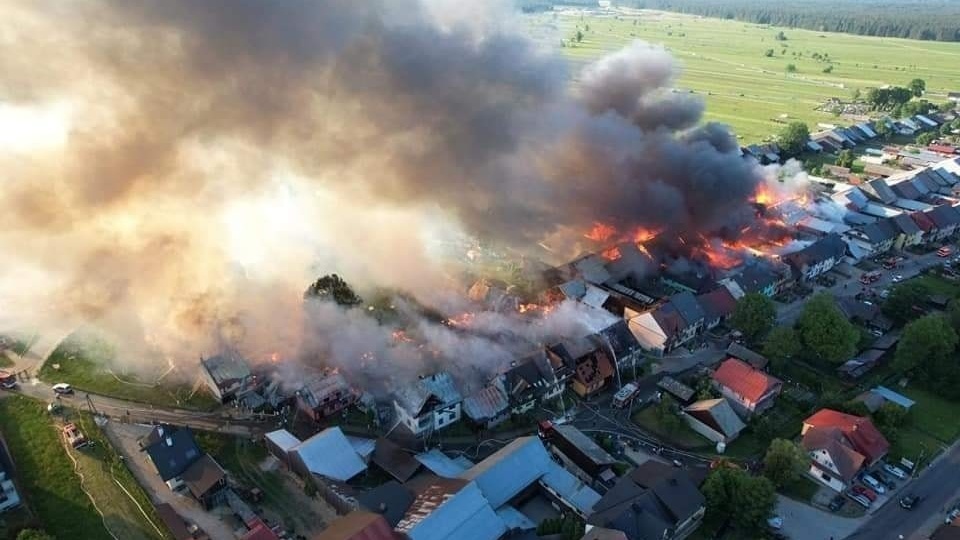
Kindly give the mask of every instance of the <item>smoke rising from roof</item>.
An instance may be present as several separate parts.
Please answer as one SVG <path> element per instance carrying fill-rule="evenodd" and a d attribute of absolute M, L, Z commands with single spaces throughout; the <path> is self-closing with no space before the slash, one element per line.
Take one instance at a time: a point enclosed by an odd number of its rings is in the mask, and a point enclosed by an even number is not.
<path fill-rule="evenodd" d="M 622 227 L 653 224 L 677 231 L 734 230 L 752 214 L 747 202 L 762 174 L 738 155 L 734 138 L 714 124 L 697 127 L 704 106 L 697 99 L 669 91 L 678 68 L 665 50 L 638 42 L 585 69 L 578 93 L 570 91 L 565 63 L 515 30 L 501 2 L 302 0 L 267 2 L 251 0 L 91 0 L 80 2 L 1 0 L 0 103 L 27 111 L 61 111 L 64 132 L 61 140 L 29 150 L 0 150 L 0 166 L 7 174 L 0 192 L 0 241 L 5 257 L 0 293 L 5 302 L 4 326 L 94 325 L 108 330 L 128 348 L 127 358 L 193 359 L 229 343 L 253 356 L 302 343 L 301 291 L 318 274 L 336 270 L 352 280 L 428 292 L 446 279 L 429 261 L 422 236 L 444 224 L 521 248 L 583 232 L 598 217 Z M 357 350 L 330 353 L 347 359 Z"/>

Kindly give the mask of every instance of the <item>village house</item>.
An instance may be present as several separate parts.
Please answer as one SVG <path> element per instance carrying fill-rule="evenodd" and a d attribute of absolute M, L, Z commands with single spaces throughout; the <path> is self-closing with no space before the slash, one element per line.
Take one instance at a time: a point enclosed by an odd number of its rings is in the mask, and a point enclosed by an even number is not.
<path fill-rule="evenodd" d="M 256 379 L 246 362 L 238 354 L 231 352 L 226 352 L 222 354 L 201 360 L 202 372 L 204 380 L 215 397 L 222 403 L 226 403 L 238 398 L 244 394 L 255 389 Z"/>
<path fill-rule="evenodd" d="M 736 358 L 745 362 L 755 369 L 764 371 L 769 363 L 769 359 L 762 355 L 734 341 L 730 344 L 726 350 L 726 354 L 730 357 Z"/>
<path fill-rule="evenodd" d="M 321 532 L 317 535 L 312 537 L 312 540 L 401 540 L 402 536 L 395 532 L 383 516 L 373 512 L 357 510 L 335 519 Z"/>
<path fill-rule="evenodd" d="M 587 518 L 588 528 L 592 526 L 619 531 L 629 540 L 681 540 L 691 534 L 700 524 L 705 513 L 705 498 L 687 471 L 651 460 L 645 462 L 623 477 L 594 505 L 594 512 Z"/>
<path fill-rule="evenodd" d="M 190 428 L 165 425 L 159 425 L 139 441 L 140 447 L 146 452 L 161 478 L 172 491 L 186 489 L 204 508 L 209 509 L 224 503 L 226 495 L 226 474 L 215 460 L 200 449 Z"/>
<path fill-rule="evenodd" d="M 841 262 L 846 252 L 846 245 L 838 234 L 830 234 L 818 240 L 812 244 L 798 251 L 783 256 L 782 260 L 791 266 L 797 281 L 811 281 L 831 270 L 834 266 Z"/>
<path fill-rule="evenodd" d="M 367 461 L 372 450 L 372 445 L 368 450 L 358 446 L 353 440 L 345 435 L 339 427 L 332 427 L 319 432 L 288 450 L 290 468 L 305 478 L 316 478 L 322 481 L 329 481 L 344 483 L 366 471 L 368 466 Z"/>
<path fill-rule="evenodd" d="M 706 314 L 694 295 L 689 292 L 682 292 L 673 296 L 665 303 L 650 311 L 638 313 L 628 309 L 625 314 L 630 330 L 644 349 L 658 355 L 662 355 L 691 340 L 702 332 L 704 326 Z"/>
<path fill-rule="evenodd" d="M 704 329 L 708 331 L 713 329 L 726 321 L 732 314 L 736 305 L 736 300 L 727 287 L 719 287 L 713 291 L 697 296 L 697 301 L 703 309 L 705 315 L 704 320 Z"/>
<path fill-rule="evenodd" d="M 617 478 L 612 466 L 618 461 L 602 448 L 592 439 L 572 425 L 555 425 L 548 421 L 543 421 L 540 426 L 539 434 L 549 452 L 567 469 L 583 481 L 591 485 L 595 482 L 609 483 Z"/>
<path fill-rule="evenodd" d="M 683 417 L 693 430 L 714 442 L 726 444 L 737 438 L 739 434 L 746 426 L 734 410 L 726 398 L 716 398 L 718 399 L 701 400 L 683 408 Z"/>
<path fill-rule="evenodd" d="M 424 475 L 414 479 L 406 485 L 414 494 L 414 499 L 394 530 L 408 540 L 435 540 L 465 538 L 480 540 L 497 540 L 508 532 L 507 526 L 494 510 L 475 482 L 454 478 L 443 478 L 430 475 Z"/>
<path fill-rule="evenodd" d="M 495 427 L 510 417 L 510 403 L 505 393 L 498 385 L 488 384 L 463 399 L 462 411 L 472 424 L 488 429 Z"/>
<path fill-rule="evenodd" d="M 903 250 L 910 247 L 918 245 L 922 242 L 923 232 L 913 219 L 909 215 L 903 214 L 893 218 L 894 223 L 900 233 L 894 243 L 894 248 L 898 250 Z"/>
<path fill-rule="evenodd" d="M 955 208 L 948 204 L 943 204 L 935 207 L 925 213 L 933 223 L 936 229 L 936 233 L 932 236 L 931 241 L 941 241 L 954 235 L 960 222 L 960 212 Z"/>
<path fill-rule="evenodd" d="M 884 457 L 889 449 L 889 443 L 877 429 L 869 418 L 860 417 L 828 409 L 822 409 L 804 421 L 801 433 L 802 439 L 801 445 L 809 454 L 812 460 L 808 474 L 816 480 L 836 491 L 840 492 L 847 488 L 856 476 L 863 468 L 873 465 Z"/>
<path fill-rule="evenodd" d="M 637 374 L 636 370 L 644 360 L 643 349 L 630 330 L 626 320 L 618 319 L 617 321 L 600 331 L 596 335 L 611 354 L 614 366 L 622 373 Z"/>
<path fill-rule="evenodd" d="M 415 435 L 421 435 L 445 428 L 459 421 L 461 416 L 462 397 L 451 375 L 445 372 L 440 372 L 422 377 L 412 385 L 397 391 L 394 406 L 398 420 Z"/>
<path fill-rule="evenodd" d="M 339 372 L 332 371 L 319 374 L 314 374 L 306 379 L 301 389 L 296 392 L 296 401 L 298 409 L 309 418 L 315 422 L 319 422 L 323 419 L 333 415 L 355 404 L 358 399 L 358 393 L 348 385 L 343 376 Z"/>
<path fill-rule="evenodd" d="M 873 257 L 887 252 L 893 247 L 895 241 L 899 235 L 899 230 L 892 218 L 883 218 L 873 223 L 849 230 L 842 236 L 847 243 L 857 244 L 868 257 Z"/>
<path fill-rule="evenodd" d="M 557 374 L 558 380 L 569 380 L 573 390 L 582 397 L 590 396 L 603 389 L 616 373 L 610 357 L 609 347 L 605 346 L 604 342 L 595 335 L 580 338 L 564 340 L 547 348 L 547 355 Z"/>
<path fill-rule="evenodd" d="M 778 379 L 763 372 L 740 360 L 733 358 L 727 358 L 716 370 L 713 375 L 713 384 L 730 403 L 742 418 L 748 418 L 754 414 L 759 414 L 772 407 L 782 388 L 782 382 Z"/>
<path fill-rule="evenodd" d="M 541 349 L 533 354 L 513 362 L 507 370 L 497 375 L 486 385 L 464 399 L 462 408 L 464 413 L 474 424 L 491 429 L 511 416 L 530 412 L 537 404 L 551 400 L 562 393 L 564 386 L 557 376 L 545 351 Z M 575 360 L 571 365 L 575 368 Z"/>

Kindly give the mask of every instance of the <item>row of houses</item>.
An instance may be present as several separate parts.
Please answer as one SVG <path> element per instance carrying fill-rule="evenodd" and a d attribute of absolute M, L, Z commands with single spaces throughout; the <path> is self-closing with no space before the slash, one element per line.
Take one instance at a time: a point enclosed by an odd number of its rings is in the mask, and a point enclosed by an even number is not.
<path fill-rule="evenodd" d="M 617 479 L 611 469 L 616 460 L 580 431 L 571 426 L 542 425 L 540 434 L 516 439 L 477 464 L 461 456 L 452 458 L 436 449 L 413 455 L 398 452 L 413 464 L 410 473 L 366 491 L 355 493 L 348 513 L 333 521 L 316 540 L 364 539 L 369 540 L 439 540 L 453 538 L 493 540 L 508 536 L 512 538 L 536 538 L 537 524 L 551 517 L 571 515 L 585 521 L 594 533 L 607 529 L 620 531 L 624 539 L 637 540 L 652 538 L 671 540 L 684 538 L 698 526 L 705 512 L 705 500 L 698 488 L 703 479 L 676 467 L 650 460 Z M 336 453 L 342 453 L 353 459 L 350 443 L 342 440 L 339 448 L 327 447 L 327 459 L 337 461 Z M 325 474 L 313 470 L 308 473 L 318 483 L 332 482 Z M 602 496 L 590 486 L 602 483 L 609 488 Z M 290 436 L 268 433 L 268 441 Z M 290 455 L 271 447 L 283 459 Z"/>

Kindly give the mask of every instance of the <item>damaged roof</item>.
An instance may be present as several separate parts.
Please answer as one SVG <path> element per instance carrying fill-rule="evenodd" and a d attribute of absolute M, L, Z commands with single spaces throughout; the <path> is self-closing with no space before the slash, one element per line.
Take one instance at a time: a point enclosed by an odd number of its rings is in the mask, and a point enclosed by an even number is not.
<path fill-rule="evenodd" d="M 450 406 L 462 401 L 462 397 L 451 375 L 446 372 L 439 372 L 420 378 L 414 384 L 402 389 L 397 392 L 397 401 L 405 410 L 420 415 L 428 401 L 432 398 L 436 399 L 439 407 Z"/>
<path fill-rule="evenodd" d="M 462 405 L 463 411 L 470 419 L 480 423 L 484 423 L 492 419 L 499 417 L 509 409 L 510 405 L 509 401 L 505 393 L 496 385 L 491 384 L 483 387 L 465 398 Z"/>
<path fill-rule="evenodd" d="M 246 362 L 237 354 L 232 352 L 228 352 L 201 360 L 201 364 L 219 388 L 226 387 L 232 384 L 238 384 L 252 375 L 250 369 Z"/>

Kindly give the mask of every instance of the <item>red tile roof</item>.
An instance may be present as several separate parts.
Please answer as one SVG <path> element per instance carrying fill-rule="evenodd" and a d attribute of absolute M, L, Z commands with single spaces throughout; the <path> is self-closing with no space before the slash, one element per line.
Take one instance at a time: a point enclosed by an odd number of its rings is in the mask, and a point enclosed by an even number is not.
<path fill-rule="evenodd" d="M 831 427 L 839 428 L 854 449 L 865 456 L 871 463 L 884 456 L 889 449 L 889 443 L 877 429 L 869 418 L 851 415 L 828 409 L 822 409 L 804 421 L 805 426 L 822 428 Z"/>
<path fill-rule="evenodd" d="M 751 402 L 756 402 L 775 387 L 782 384 L 780 380 L 755 369 L 743 361 L 733 358 L 729 358 L 718 367 L 713 376 L 714 380 L 721 385 L 728 388 Z"/>
<path fill-rule="evenodd" d="M 910 216 L 916 223 L 921 230 L 928 232 L 936 228 L 936 227 L 932 220 L 925 214 L 921 212 L 913 212 Z"/>
<path fill-rule="evenodd" d="M 839 472 L 839 476 L 846 482 L 850 482 L 863 466 L 865 460 L 865 456 L 853 449 L 839 428 L 832 427 L 813 427 L 806 431 L 802 439 L 802 447 L 806 450 L 810 451 L 825 450 L 828 454 Z M 818 464 L 818 468 L 824 468 Z M 832 470 L 828 472 L 835 474 Z"/>
<path fill-rule="evenodd" d="M 242 540 L 279 540 L 279 537 L 268 527 L 260 520 L 257 520 L 256 524 L 242 538 Z"/>

